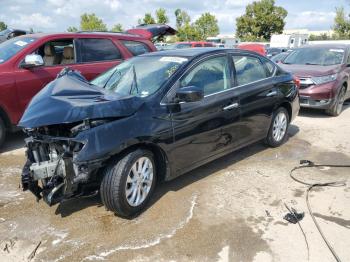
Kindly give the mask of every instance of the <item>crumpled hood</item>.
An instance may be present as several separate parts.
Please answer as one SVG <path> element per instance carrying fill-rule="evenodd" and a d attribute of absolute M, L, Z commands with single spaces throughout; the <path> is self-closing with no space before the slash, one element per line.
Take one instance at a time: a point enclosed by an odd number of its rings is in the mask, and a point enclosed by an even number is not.
<path fill-rule="evenodd" d="M 292 65 L 286 64 L 281 63 L 278 65 L 288 72 L 292 73 L 293 74 L 298 77 L 313 77 L 329 75 L 333 74 L 338 73 L 341 67 L 340 65 L 321 66 L 317 65 L 304 65 L 290 64 Z"/>
<path fill-rule="evenodd" d="M 143 99 L 133 96 L 122 96 L 91 84 L 84 79 L 78 72 L 70 71 L 51 82 L 38 93 L 31 101 L 23 115 L 18 125 L 23 128 L 33 128 L 50 125 L 65 123 L 72 123 L 81 121 L 87 119 L 97 119 L 115 117 L 125 117 L 131 115 L 136 112 L 143 103 Z"/>

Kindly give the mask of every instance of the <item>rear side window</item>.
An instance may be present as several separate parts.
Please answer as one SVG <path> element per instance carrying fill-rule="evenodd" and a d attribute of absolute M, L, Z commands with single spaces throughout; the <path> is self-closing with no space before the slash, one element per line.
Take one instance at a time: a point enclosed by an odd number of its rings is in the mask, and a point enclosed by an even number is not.
<path fill-rule="evenodd" d="M 114 45 L 112 41 L 108 39 L 94 39 L 79 39 L 75 40 L 75 44 L 77 57 L 77 63 L 90 62 L 94 62 L 112 60 L 121 59 L 121 54 L 118 48 Z"/>
<path fill-rule="evenodd" d="M 124 46 L 135 56 L 150 52 L 151 51 L 147 45 L 141 42 L 131 41 L 121 41 Z"/>
<path fill-rule="evenodd" d="M 233 61 L 235 66 L 236 72 L 236 77 L 238 84 L 239 85 L 243 85 L 263 79 L 268 77 L 268 75 L 267 71 L 259 59 L 255 57 L 249 56 L 233 56 Z"/>

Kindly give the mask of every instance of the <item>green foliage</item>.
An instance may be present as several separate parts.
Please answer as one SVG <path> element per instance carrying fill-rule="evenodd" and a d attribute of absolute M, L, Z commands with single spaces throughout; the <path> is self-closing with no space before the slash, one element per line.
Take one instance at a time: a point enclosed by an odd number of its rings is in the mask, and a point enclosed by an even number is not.
<path fill-rule="evenodd" d="M 98 18 L 94 13 L 89 14 L 85 13 L 81 15 L 80 28 L 80 29 L 84 31 L 107 31 L 107 27 L 106 24 L 103 23 L 102 19 Z"/>
<path fill-rule="evenodd" d="M 155 24 L 156 22 L 151 13 L 146 13 L 144 16 L 144 18 L 138 20 L 138 23 L 141 24 Z"/>
<path fill-rule="evenodd" d="M 190 24 L 191 20 L 190 16 L 184 11 L 180 9 L 176 9 L 175 12 L 176 22 L 176 26 L 178 29 L 186 24 Z"/>
<path fill-rule="evenodd" d="M 311 34 L 309 37 L 309 41 L 315 41 L 326 40 L 330 40 L 334 39 L 327 34 L 325 33 L 318 35 Z"/>
<path fill-rule="evenodd" d="M 74 26 L 69 26 L 67 29 L 68 32 L 77 32 L 78 30 L 78 28 Z"/>
<path fill-rule="evenodd" d="M 123 24 L 118 23 L 116 24 L 112 27 L 110 31 L 115 32 L 123 32 L 124 31 L 122 25 Z"/>
<path fill-rule="evenodd" d="M 251 4 L 247 5 L 245 14 L 241 16 L 236 19 L 236 35 L 244 41 L 269 41 L 272 34 L 282 34 L 285 24 L 285 19 L 287 15 L 287 11 L 283 7 L 275 6 L 275 0 L 262 0 L 260 1 L 255 1 Z"/>
<path fill-rule="evenodd" d="M 161 24 L 165 24 L 169 22 L 169 19 L 167 15 L 166 14 L 166 10 L 162 8 L 158 8 L 160 9 L 157 9 L 155 13 L 156 15 L 157 23 Z"/>
<path fill-rule="evenodd" d="M 334 28 L 335 34 L 337 39 L 349 39 L 350 37 L 350 20 L 345 13 L 345 11 L 343 7 L 339 7 L 341 8 L 336 8 L 336 15 L 334 21 L 334 25 L 333 30 Z"/>
<path fill-rule="evenodd" d="M 8 28 L 7 27 L 7 26 L 4 22 L 0 21 L 0 31 L 2 31 Z"/>
<path fill-rule="evenodd" d="M 204 40 L 208 37 L 211 36 L 215 36 L 219 34 L 219 29 L 218 22 L 215 16 L 210 14 L 211 13 L 205 13 L 201 15 L 201 17 L 196 20 L 194 24 L 197 31 L 200 39 Z"/>
<path fill-rule="evenodd" d="M 180 9 L 176 9 L 175 12 L 176 20 L 177 32 L 178 30 L 177 37 L 178 41 L 192 41 L 199 40 L 200 36 L 196 28 L 192 23 L 191 25 L 191 19 L 189 15 L 184 11 Z"/>

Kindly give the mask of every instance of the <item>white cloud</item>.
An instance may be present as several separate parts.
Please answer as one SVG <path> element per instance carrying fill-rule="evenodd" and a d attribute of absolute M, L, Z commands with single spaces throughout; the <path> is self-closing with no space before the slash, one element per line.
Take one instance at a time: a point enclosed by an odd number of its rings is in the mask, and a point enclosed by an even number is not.
<path fill-rule="evenodd" d="M 323 29 L 325 30 L 330 29 L 330 28 L 333 23 L 335 15 L 336 15 L 335 12 L 328 12 L 308 11 L 303 11 L 303 12 L 296 14 L 291 14 L 286 18 L 287 22 L 286 27 L 289 28 L 307 28 L 313 30 L 319 30 Z"/>
<path fill-rule="evenodd" d="M 117 10 L 120 6 L 121 5 L 119 1 L 117 0 L 105 0 L 105 2 L 103 2 L 113 10 Z"/>
<path fill-rule="evenodd" d="M 56 27 L 56 25 L 52 18 L 48 16 L 46 16 L 40 13 L 33 13 L 29 15 L 21 14 L 20 13 L 19 18 L 13 19 L 11 19 L 10 24 L 15 27 L 24 28 L 29 28 L 31 27 L 36 28 L 39 24 L 41 28 L 51 29 Z"/>

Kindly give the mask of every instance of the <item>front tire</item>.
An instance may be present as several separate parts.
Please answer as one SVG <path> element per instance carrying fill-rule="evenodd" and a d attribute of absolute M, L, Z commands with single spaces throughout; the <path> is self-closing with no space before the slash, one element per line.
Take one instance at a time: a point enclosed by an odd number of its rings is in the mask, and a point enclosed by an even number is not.
<path fill-rule="evenodd" d="M 6 135 L 6 127 L 4 122 L 0 116 L 0 149 L 1 147 L 5 141 Z"/>
<path fill-rule="evenodd" d="M 281 145 L 285 142 L 289 125 L 289 115 L 287 111 L 284 107 L 280 107 L 274 112 L 270 128 L 267 136 L 265 140 L 266 144 L 270 146 L 271 147 L 277 147 Z"/>
<path fill-rule="evenodd" d="M 100 187 L 101 199 L 106 208 L 121 217 L 130 218 L 141 212 L 145 207 L 153 192 L 156 184 L 156 168 L 152 152 L 142 149 L 138 149 L 129 153 L 122 158 L 114 161 L 105 169 L 103 179 Z"/>
<path fill-rule="evenodd" d="M 342 111 L 343 105 L 345 101 L 346 91 L 346 90 L 345 86 L 343 86 L 340 91 L 338 96 L 337 97 L 335 102 L 332 106 L 332 107 L 326 110 L 326 114 L 330 115 L 331 116 L 339 116 Z"/>

